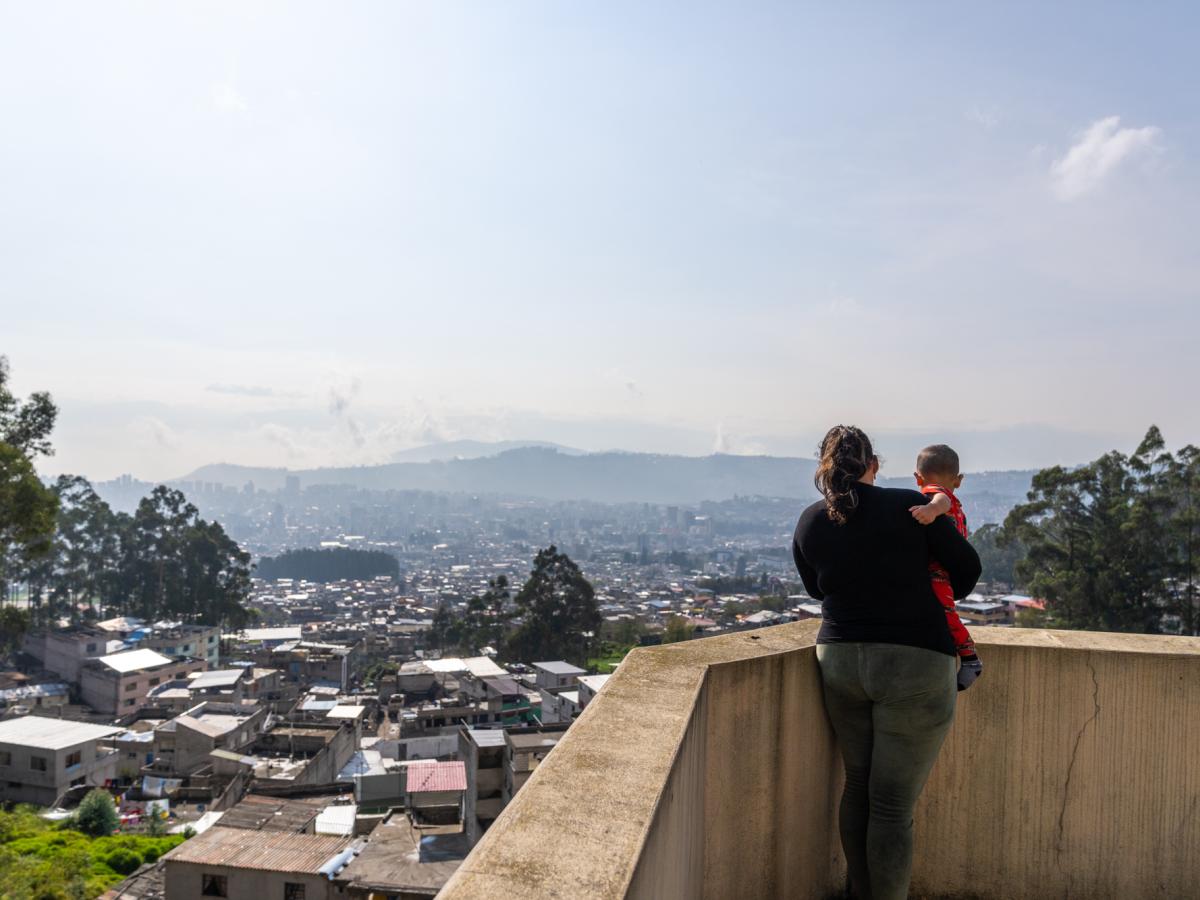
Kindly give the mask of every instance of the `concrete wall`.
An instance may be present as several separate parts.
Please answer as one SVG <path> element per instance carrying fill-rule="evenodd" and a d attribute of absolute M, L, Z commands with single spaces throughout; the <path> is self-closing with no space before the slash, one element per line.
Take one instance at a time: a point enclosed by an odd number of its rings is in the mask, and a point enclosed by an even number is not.
<path fill-rule="evenodd" d="M 821 898 L 835 896 L 845 888 L 844 865 L 835 829 L 842 768 L 823 707 L 813 644 L 817 623 L 811 621 L 634 652 L 493 825 L 439 896 L 448 900 L 479 898 Z M 960 697 L 956 721 L 916 813 L 915 898 L 1029 899 L 1195 897 L 1200 824 L 1200 639 L 977 627 L 974 633 L 987 668 L 978 685 Z"/>
<path fill-rule="evenodd" d="M 960 696 L 958 715 L 917 810 L 914 892 L 1018 900 L 1049 897 L 1196 897 L 1200 866 L 1200 639 L 973 627 L 986 668 L 980 682 Z"/>
<path fill-rule="evenodd" d="M 333 882 L 321 876 L 229 868 L 217 865 L 212 866 L 168 860 L 165 865 L 165 880 L 166 896 L 174 900 L 202 900 L 202 874 L 225 875 L 229 900 L 283 900 L 285 882 L 305 884 L 305 900 L 330 900 L 338 895 Z"/>

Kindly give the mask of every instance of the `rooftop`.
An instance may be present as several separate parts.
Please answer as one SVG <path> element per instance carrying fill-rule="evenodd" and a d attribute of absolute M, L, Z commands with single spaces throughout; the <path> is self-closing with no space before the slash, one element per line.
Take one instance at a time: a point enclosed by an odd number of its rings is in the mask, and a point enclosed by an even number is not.
<path fill-rule="evenodd" d="M 586 674 L 586 670 L 564 661 L 545 661 L 532 663 L 533 667 L 551 674 L 558 675 L 582 675 Z"/>
<path fill-rule="evenodd" d="M 196 673 L 189 678 L 189 688 L 196 690 L 202 690 L 223 687 L 233 687 L 247 674 L 245 669 L 228 669 L 226 670 L 213 670 Z"/>
<path fill-rule="evenodd" d="M 248 841 L 244 829 L 224 827 L 224 816 L 222 823 L 186 841 L 165 855 L 166 863 L 178 862 L 252 870 L 289 872 L 316 875 L 321 874 L 320 869 L 348 847 L 350 842 L 346 838 L 338 836 L 322 836 L 285 832 L 264 832 Z"/>
<path fill-rule="evenodd" d="M 440 829 L 416 829 L 403 815 L 393 815 L 390 819 L 376 827 L 363 851 L 340 873 L 337 879 L 379 894 L 394 894 L 406 889 L 414 891 L 437 891 L 459 867 L 470 848 L 465 835 L 459 832 L 439 833 Z"/>
<path fill-rule="evenodd" d="M 406 789 L 409 793 L 455 791 L 466 790 L 465 764 L 461 761 L 419 761 L 408 765 Z"/>
<path fill-rule="evenodd" d="M 168 665 L 172 662 L 170 658 L 149 649 L 139 649 L 109 655 L 97 658 L 96 661 L 122 674 Z"/>
<path fill-rule="evenodd" d="M 40 716 L 29 715 L 0 721 L 0 743 L 20 745 L 49 750 L 57 750 L 107 738 L 126 730 L 121 727 L 93 724 Z"/>

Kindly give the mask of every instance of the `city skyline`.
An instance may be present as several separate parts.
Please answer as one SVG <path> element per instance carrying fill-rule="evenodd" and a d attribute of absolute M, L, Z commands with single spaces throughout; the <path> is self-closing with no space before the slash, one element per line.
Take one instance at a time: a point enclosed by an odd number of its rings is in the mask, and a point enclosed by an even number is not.
<path fill-rule="evenodd" d="M 968 471 L 1083 462 L 1110 448 L 1131 450 L 1152 422 L 1173 446 L 1200 441 L 1200 411 L 1192 399 L 1200 276 L 1189 236 L 1198 224 L 1195 10 L 1179 3 L 1146 10 L 1012 5 L 1001 14 L 921 5 L 863 13 L 766 3 L 726 10 L 704 4 L 487 7 L 364 4 L 334 12 L 314 5 L 144 7 L 117 3 L 64 10 L 10 4 L 0 29 L 0 291 L 6 316 L 0 351 L 11 359 L 14 391 L 51 390 L 62 411 L 44 472 L 171 479 L 211 462 L 304 467 L 382 463 L 407 448 L 445 440 L 546 440 L 590 450 L 809 456 L 824 426 L 854 421 L 878 439 L 892 475 L 904 474 L 911 446 L 940 439 L 960 444 Z"/>

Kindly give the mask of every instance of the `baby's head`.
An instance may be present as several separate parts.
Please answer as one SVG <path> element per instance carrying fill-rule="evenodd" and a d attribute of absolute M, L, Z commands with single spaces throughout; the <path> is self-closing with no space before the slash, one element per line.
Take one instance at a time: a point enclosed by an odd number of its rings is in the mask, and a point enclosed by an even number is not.
<path fill-rule="evenodd" d="M 954 491 L 962 484 L 962 478 L 958 454 L 948 445 L 939 444 L 928 446 L 919 452 L 914 474 L 920 487 L 930 484 L 937 485 Z"/>

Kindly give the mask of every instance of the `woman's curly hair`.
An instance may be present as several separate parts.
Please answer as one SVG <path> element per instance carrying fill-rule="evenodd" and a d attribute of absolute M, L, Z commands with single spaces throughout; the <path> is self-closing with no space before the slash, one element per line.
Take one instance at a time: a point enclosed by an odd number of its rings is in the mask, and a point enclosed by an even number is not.
<path fill-rule="evenodd" d="M 837 524 L 845 524 L 858 505 L 856 486 L 862 476 L 867 473 L 875 456 L 870 440 L 862 430 L 853 426 L 837 425 L 830 429 L 822 440 L 818 450 L 819 461 L 814 478 L 814 484 L 824 497 L 829 518 Z"/>

